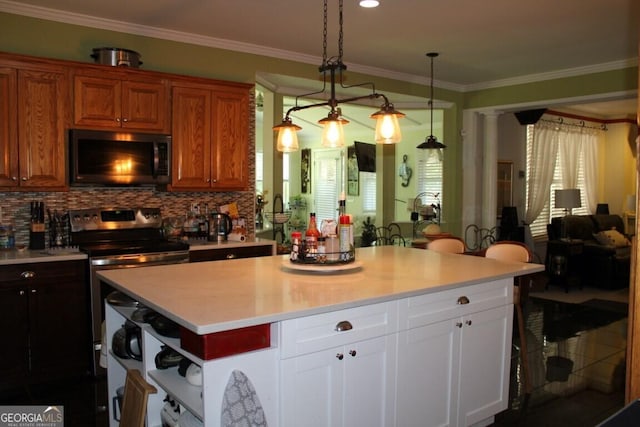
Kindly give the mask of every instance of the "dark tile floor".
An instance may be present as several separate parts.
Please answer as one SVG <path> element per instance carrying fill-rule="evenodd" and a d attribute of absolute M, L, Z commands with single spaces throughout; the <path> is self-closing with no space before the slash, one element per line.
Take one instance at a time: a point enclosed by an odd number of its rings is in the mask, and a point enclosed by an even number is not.
<path fill-rule="evenodd" d="M 514 339 L 510 393 L 510 408 L 497 416 L 493 426 L 569 427 L 595 426 L 619 410 L 624 406 L 625 357 L 626 351 L 627 305 L 598 299 L 575 304 L 530 297 L 525 307 L 526 330 L 532 391 L 529 397 L 524 396 L 522 379 L 524 374 L 521 367 L 517 324 L 514 324 Z"/>
<path fill-rule="evenodd" d="M 514 339 L 510 393 L 510 408 L 496 417 L 494 427 L 516 426 L 533 427 L 572 427 L 595 426 L 624 406 L 625 353 L 626 345 L 626 304 L 597 300 L 589 304 L 572 304 L 530 297 L 525 308 L 528 351 L 533 390 L 529 398 L 525 399 L 522 388 L 519 347 L 520 339 L 517 335 L 517 325 L 514 323 Z M 0 405 L 35 405 L 48 404 L 64 405 L 65 417 L 65 427 L 107 426 L 107 413 L 96 409 L 98 401 L 105 402 L 106 385 L 104 379 L 97 380 L 85 378 L 46 385 L 32 387 L 0 393 Z"/>

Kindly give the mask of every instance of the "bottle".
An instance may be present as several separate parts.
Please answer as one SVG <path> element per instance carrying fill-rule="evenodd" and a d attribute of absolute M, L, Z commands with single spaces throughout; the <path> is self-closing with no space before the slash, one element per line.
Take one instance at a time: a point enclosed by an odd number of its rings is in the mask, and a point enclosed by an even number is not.
<path fill-rule="evenodd" d="M 315 258 L 317 251 L 317 240 L 320 235 L 316 222 L 316 216 L 314 212 L 310 213 L 310 218 L 308 227 L 305 233 L 305 238 L 307 254 L 310 258 Z"/>
<path fill-rule="evenodd" d="M 317 261 L 321 263 L 325 263 L 327 260 L 325 241 L 325 237 L 320 236 L 317 240 Z"/>
<path fill-rule="evenodd" d="M 326 260 L 332 262 L 339 261 L 339 252 L 340 252 L 338 236 L 334 233 L 327 235 L 325 242 Z"/>
<path fill-rule="evenodd" d="M 299 231 L 293 231 L 291 235 L 292 247 L 291 246 L 290 260 L 293 261 L 297 261 L 299 258 L 299 253 L 302 236 L 302 233 Z"/>
<path fill-rule="evenodd" d="M 346 213 L 346 201 L 343 197 L 339 201 L 338 235 L 339 239 L 339 244 L 340 260 L 346 261 L 350 257 L 349 253 L 351 249 L 351 242 L 350 235 L 351 231 L 350 226 L 350 217 Z"/>

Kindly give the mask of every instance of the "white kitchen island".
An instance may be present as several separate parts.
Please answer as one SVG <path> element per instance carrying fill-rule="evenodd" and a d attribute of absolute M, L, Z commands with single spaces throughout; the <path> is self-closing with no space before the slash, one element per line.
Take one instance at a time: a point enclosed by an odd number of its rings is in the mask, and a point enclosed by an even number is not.
<path fill-rule="evenodd" d="M 287 256 L 268 257 L 104 271 L 98 272 L 102 280 L 194 333 L 207 337 L 241 328 L 269 325 L 270 343 L 264 348 L 214 360 L 182 349 L 180 339 L 164 337 L 143 323 L 143 361 L 123 360 L 109 353 L 109 395 L 124 382 L 125 369 L 137 367 L 160 392 L 150 398 L 148 408 L 148 425 L 159 426 L 162 400 L 168 392 L 207 426 L 219 426 L 223 407 L 233 382 L 228 382 L 233 371 L 242 372 L 254 387 L 269 426 L 458 426 L 490 423 L 494 415 L 507 407 L 513 311 L 513 277 L 543 271 L 543 265 L 501 262 L 474 256 L 446 254 L 411 248 L 388 246 L 357 249 L 355 268 L 333 273 L 291 269 Z M 175 369 L 157 370 L 153 359 L 163 344 L 173 347 L 202 368 L 203 387 L 192 386 Z M 107 337 L 111 336 L 133 312 L 131 308 L 107 307 Z"/>

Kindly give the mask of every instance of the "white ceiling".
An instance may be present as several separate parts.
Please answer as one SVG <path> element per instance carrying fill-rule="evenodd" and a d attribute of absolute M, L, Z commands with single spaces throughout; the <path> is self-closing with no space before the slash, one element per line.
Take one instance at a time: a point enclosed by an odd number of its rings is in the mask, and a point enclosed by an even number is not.
<path fill-rule="evenodd" d="M 637 63 L 640 0 L 539 0 L 535 1 L 493 0 L 381 0 L 378 9 L 359 8 L 357 0 L 344 0 L 344 63 L 352 70 L 424 83 L 429 74 L 426 52 L 435 51 L 440 53 L 435 63 L 436 86 L 464 90 L 543 79 L 561 74 L 570 75 L 622 67 Z M 163 34 L 166 38 L 190 39 L 205 44 L 301 61 L 319 65 L 322 57 L 322 2 L 318 0 L 134 0 L 0 0 L 0 11 L 54 19 L 141 34 Z M 329 0 L 328 16 L 328 56 L 337 55 L 338 0 Z M 635 112 L 635 102 L 614 105 L 628 112 Z"/>

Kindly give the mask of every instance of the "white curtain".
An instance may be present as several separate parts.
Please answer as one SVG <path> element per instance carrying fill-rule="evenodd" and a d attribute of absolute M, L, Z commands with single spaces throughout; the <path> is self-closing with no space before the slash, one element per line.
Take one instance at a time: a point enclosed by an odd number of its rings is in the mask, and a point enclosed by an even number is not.
<path fill-rule="evenodd" d="M 546 201 L 550 199 L 550 189 L 553 179 L 555 168 L 559 167 L 562 172 L 562 189 L 578 188 L 579 179 L 578 174 L 580 158 L 583 162 L 584 180 L 584 198 L 589 212 L 594 212 L 597 205 L 597 192 L 598 172 L 597 167 L 598 141 L 602 133 L 596 129 L 580 126 L 559 124 L 541 120 L 534 127 L 534 135 L 531 159 L 529 166 L 529 179 L 527 183 L 528 199 L 525 216 L 525 221 L 528 225 L 535 220 L 544 208 Z M 558 150 L 560 150 L 560 164 L 555 166 Z"/>
<path fill-rule="evenodd" d="M 543 209 L 549 197 L 550 189 L 553 178 L 558 146 L 558 134 L 552 126 L 540 122 L 534 126 L 534 133 L 531 156 L 531 161 L 528 166 L 529 168 L 527 185 L 528 197 L 525 215 L 525 224 L 531 224 L 538 216 Z"/>
<path fill-rule="evenodd" d="M 592 213 L 596 211 L 598 199 L 597 194 L 598 172 L 597 164 L 598 154 L 599 140 L 603 137 L 602 132 L 591 129 L 585 132 L 583 140 L 583 147 L 585 183 L 587 209 Z"/>

